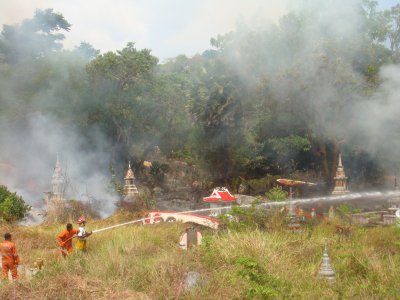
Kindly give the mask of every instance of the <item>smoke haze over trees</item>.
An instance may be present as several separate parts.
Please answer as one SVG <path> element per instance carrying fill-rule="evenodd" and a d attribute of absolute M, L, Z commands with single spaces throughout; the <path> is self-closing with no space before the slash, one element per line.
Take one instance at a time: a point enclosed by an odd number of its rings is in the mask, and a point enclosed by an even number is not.
<path fill-rule="evenodd" d="M 137 49 L 133 41 L 119 51 L 100 54 L 95 45 L 83 42 L 73 50 L 63 50 L 60 43 L 69 30 L 77 30 L 59 13 L 49 9 L 35 12 L 33 18 L 16 25 L 4 25 L 0 37 L 0 142 L 0 181 L 30 201 L 40 198 L 42 192 L 48 190 L 57 151 L 75 186 L 72 197 L 90 196 L 109 204 L 113 199 L 107 192 L 110 165 L 121 173 L 129 158 L 140 175 L 139 166 L 148 152 L 158 145 L 164 155 L 196 163 L 208 171 L 215 185 L 229 184 L 237 177 L 256 178 L 271 174 L 291 176 L 300 172 L 307 172 L 329 187 L 337 164 L 337 154 L 341 151 L 354 188 L 381 188 L 383 175 L 395 175 L 400 166 L 400 147 L 399 54 L 400 36 L 399 32 L 400 4 L 381 13 L 374 1 L 295 1 L 288 13 L 275 24 L 258 20 L 250 23 L 238 22 L 236 30 L 211 38 L 210 49 L 193 57 L 180 55 L 160 65 L 149 49 Z"/>

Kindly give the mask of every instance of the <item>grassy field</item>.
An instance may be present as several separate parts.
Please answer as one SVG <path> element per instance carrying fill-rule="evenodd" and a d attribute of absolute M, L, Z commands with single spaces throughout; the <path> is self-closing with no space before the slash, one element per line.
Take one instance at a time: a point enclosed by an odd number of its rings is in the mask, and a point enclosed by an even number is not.
<path fill-rule="evenodd" d="M 400 231 L 394 227 L 365 228 L 353 227 L 351 237 L 341 242 L 335 232 L 335 222 L 323 222 L 317 225 L 305 227 L 300 234 L 288 232 L 285 226 L 276 226 L 263 231 L 246 227 L 215 232 L 204 231 L 205 239 L 202 246 L 186 251 L 179 249 L 178 244 L 179 237 L 186 225 L 178 223 L 166 223 L 148 226 L 132 225 L 94 234 L 88 241 L 88 251 L 82 254 L 76 253 L 66 259 L 57 260 L 56 235 L 65 225 L 41 226 L 27 228 L 2 226 L 1 230 L 12 232 L 24 264 L 32 266 L 36 259 L 43 258 L 46 264 L 44 269 L 31 280 L 22 279 L 17 282 L 4 283 L 0 289 L 0 299 L 400 299 Z M 336 284 L 330 284 L 316 275 L 322 256 L 326 237 L 328 241 L 331 262 L 336 274 Z M 118 214 L 107 220 L 88 222 L 88 230 L 100 228 L 132 219 L 132 214 Z M 200 283 L 193 290 L 186 292 L 181 288 L 186 272 L 194 271 L 201 274 Z"/>

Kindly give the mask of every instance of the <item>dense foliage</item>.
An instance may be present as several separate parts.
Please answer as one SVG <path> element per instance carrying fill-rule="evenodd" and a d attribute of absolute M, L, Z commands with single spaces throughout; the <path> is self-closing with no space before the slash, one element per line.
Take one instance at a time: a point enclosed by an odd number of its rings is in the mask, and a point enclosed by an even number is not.
<path fill-rule="evenodd" d="M 236 30 L 211 39 L 211 49 L 189 58 L 181 54 L 160 65 L 149 49 L 137 49 L 134 43 L 129 43 L 121 50 L 101 54 L 89 44 L 83 43 L 74 50 L 63 50 L 60 43 L 65 36 L 60 32 L 72 30 L 70 25 L 62 15 L 50 9 L 36 12 L 33 18 L 18 25 L 4 25 L 0 38 L 0 120 L 17 129 L 28 125 L 27 119 L 41 115 L 70 126 L 87 140 L 82 150 L 90 150 L 97 146 L 92 131 L 100 132 L 106 137 L 110 164 L 119 168 L 129 156 L 140 176 L 140 165 L 157 145 L 165 156 L 183 159 L 199 165 L 208 171 L 215 185 L 232 184 L 238 177 L 255 178 L 277 174 L 295 177 L 306 172 L 309 179 L 326 183 L 327 188 L 331 187 L 339 150 L 344 153 L 343 158 L 355 189 L 382 186 L 383 174 L 394 174 L 399 167 L 400 161 L 395 149 L 399 146 L 398 103 L 393 97 L 396 90 L 393 80 L 399 70 L 394 69 L 381 73 L 385 66 L 399 62 L 399 5 L 385 11 L 377 11 L 377 2 L 365 0 L 350 6 L 352 15 L 344 21 L 342 15 L 347 7 L 335 14 L 327 4 L 288 12 L 277 24 L 254 27 L 239 23 Z M 332 21 L 338 19 L 346 28 Z"/>
<path fill-rule="evenodd" d="M 0 219 L 9 222 L 19 220 L 25 217 L 29 210 L 30 210 L 30 206 L 25 203 L 21 196 L 19 196 L 15 193 L 10 192 L 4 185 L 0 185 Z"/>

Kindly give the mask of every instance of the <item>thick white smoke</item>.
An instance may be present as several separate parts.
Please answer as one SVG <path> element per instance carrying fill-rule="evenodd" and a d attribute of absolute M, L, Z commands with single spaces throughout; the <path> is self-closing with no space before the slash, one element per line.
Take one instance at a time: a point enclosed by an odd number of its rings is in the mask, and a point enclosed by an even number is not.
<path fill-rule="evenodd" d="M 8 186 L 10 190 L 18 192 L 28 204 L 39 206 L 46 190 L 51 192 L 51 180 L 58 152 L 61 166 L 67 178 L 65 198 L 91 202 L 105 215 L 112 212 L 117 198 L 111 194 L 108 188 L 110 180 L 108 146 L 102 134 L 98 131 L 93 131 L 90 138 L 91 147 L 88 147 L 88 140 L 78 133 L 77 129 L 71 126 L 67 127 L 55 118 L 37 113 L 30 115 L 26 123 L 15 128 L 7 127 L 7 124 L 1 124 L 3 129 L 1 133 L 2 146 L 0 150 L 1 163 L 0 176 L 0 183 Z"/>

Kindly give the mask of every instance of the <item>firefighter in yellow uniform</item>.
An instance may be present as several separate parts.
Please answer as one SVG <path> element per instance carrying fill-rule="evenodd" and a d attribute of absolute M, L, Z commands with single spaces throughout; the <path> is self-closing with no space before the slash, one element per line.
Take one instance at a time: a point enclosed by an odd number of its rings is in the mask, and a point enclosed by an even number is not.
<path fill-rule="evenodd" d="M 86 239 L 93 233 L 91 232 L 86 232 L 85 226 L 86 222 L 85 218 L 82 215 L 78 220 L 77 222 L 79 226 L 79 231 L 77 234 L 76 250 L 85 251 L 86 249 Z"/>

